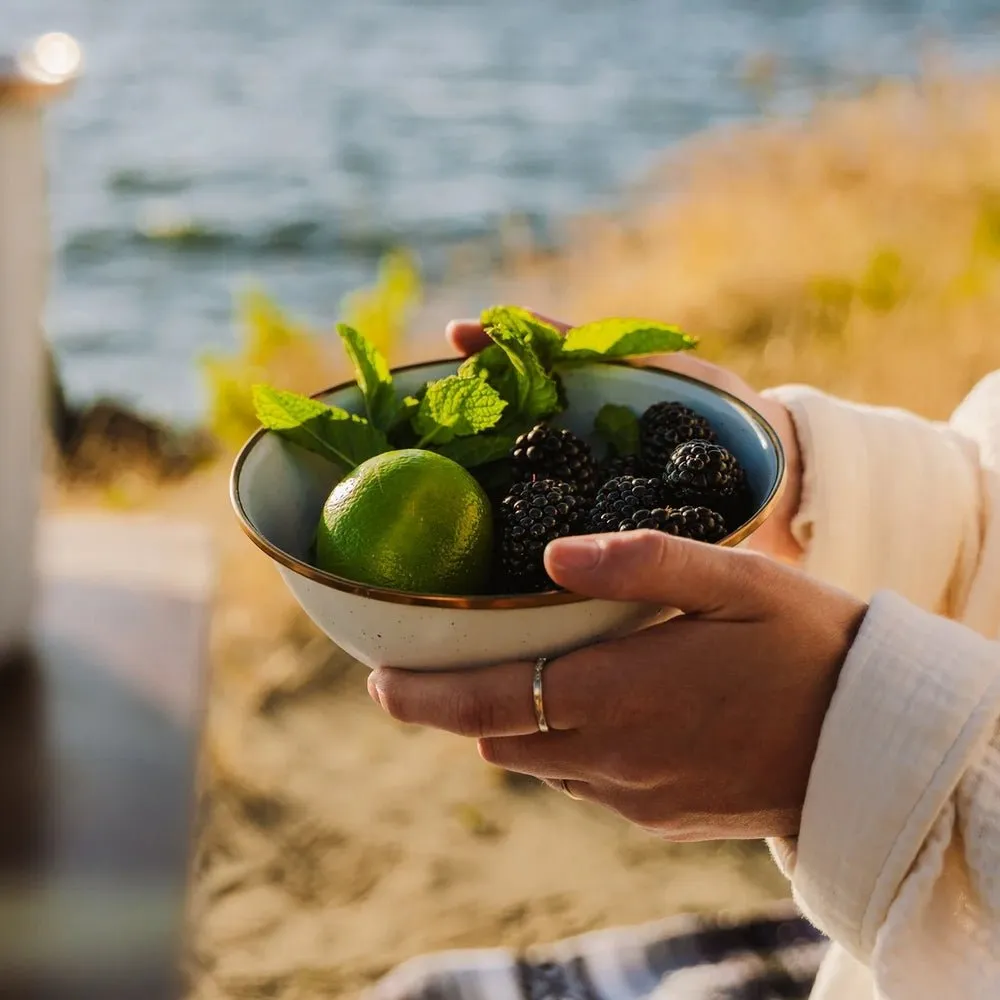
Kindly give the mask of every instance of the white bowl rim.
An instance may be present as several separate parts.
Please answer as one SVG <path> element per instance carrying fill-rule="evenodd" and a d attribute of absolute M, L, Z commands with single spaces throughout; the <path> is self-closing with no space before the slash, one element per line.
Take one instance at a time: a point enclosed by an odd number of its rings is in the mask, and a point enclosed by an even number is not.
<path fill-rule="evenodd" d="M 255 446 L 272 432 L 262 427 L 249 438 L 236 457 L 230 474 L 230 500 L 243 531 L 262 551 L 281 566 L 309 580 L 332 589 L 387 603 L 457 609 L 497 610 L 548 607 L 585 602 L 591 598 L 570 592 L 553 590 L 530 594 L 474 595 L 421 594 L 363 584 L 326 572 L 286 552 L 265 538 L 253 524 L 243 505 L 239 484 L 243 466 Z M 732 394 L 693 377 L 655 366 L 630 362 L 606 361 L 599 363 L 638 369 L 696 385 L 727 400 L 764 433 L 775 450 L 777 465 L 777 476 L 770 492 L 752 518 L 717 544 L 726 547 L 735 547 L 757 530 L 773 512 L 780 499 L 786 484 L 786 462 L 780 438 L 768 421 L 755 409 Z M 391 369 L 396 374 L 458 362 L 462 358 L 454 357 L 410 364 Z M 311 398 L 320 400 L 331 394 L 357 387 L 353 379 L 312 394 Z"/>

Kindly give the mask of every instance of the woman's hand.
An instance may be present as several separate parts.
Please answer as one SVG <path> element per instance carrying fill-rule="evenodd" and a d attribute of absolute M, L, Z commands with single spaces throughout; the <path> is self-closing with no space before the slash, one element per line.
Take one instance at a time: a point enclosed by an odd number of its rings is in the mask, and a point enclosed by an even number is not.
<path fill-rule="evenodd" d="M 554 580 L 569 590 L 595 598 L 653 602 L 682 609 L 687 614 L 628 637 L 583 649 L 550 662 L 543 672 L 544 703 L 551 731 L 539 733 L 532 701 L 533 664 L 521 662 L 462 672 L 426 673 L 381 669 L 370 675 L 369 692 L 394 718 L 478 738 L 481 756 L 490 763 L 552 782 L 566 780 L 573 794 L 607 806 L 633 822 L 677 841 L 791 835 L 797 832 L 811 765 L 840 669 L 866 608 L 855 599 L 754 553 L 711 546 L 649 531 L 558 540 L 546 549 L 546 567 Z"/>
<path fill-rule="evenodd" d="M 765 417 L 775 430 L 782 442 L 787 468 L 785 492 L 771 516 L 747 543 L 749 548 L 793 564 L 801 558 L 801 548 L 791 531 L 791 524 L 800 504 L 802 474 L 799 444 L 792 420 L 785 406 L 756 392 L 738 376 L 726 369 L 686 354 L 671 354 L 646 359 L 646 363 L 692 377 L 726 391 L 754 408 Z M 449 323 L 446 333 L 451 344 L 462 356 L 474 353 L 491 343 L 477 320 L 457 320 Z M 539 316 L 563 332 L 569 329 L 569 324 Z"/>

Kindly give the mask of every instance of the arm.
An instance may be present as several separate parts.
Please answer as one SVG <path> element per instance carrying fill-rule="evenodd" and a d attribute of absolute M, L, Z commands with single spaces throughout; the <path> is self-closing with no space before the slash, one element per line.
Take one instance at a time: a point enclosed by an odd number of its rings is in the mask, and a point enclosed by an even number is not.
<path fill-rule="evenodd" d="M 982 381 L 944 427 L 893 411 L 854 407 L 801 388 L 777 391 L 795 419 L 808 469 L 794 529 L 805 546 L 805 567 L 859 593 L 889 586 L 925 606 L 962 619 L 965 627 L 924 612 L 893 594 L 877 593 L 843 668 L 822 728 L 810 775 L 798 838 L 771 845 L 792 881 L 797 899 L 818 925 L 872 969 L 884 996 L 986 996 L 1000 991 L 1000 645 L 981 636 L 996 637 L 1000 620 L 1000 552 L 995 513 L 1000 510 L 1000 375 Z M 837 477 L 837 467 L 854 468 L 852 477 Z"/>
<path fill-rule="evenodd" d="M 883 996 L 996 996 L 1000 972 L 1000 646 L 959 625 L 916 609 L 893 594 L 876 595 L 845 663 L 824 722 L 809 780 L 798 838 L 771 844 L 780 864 L 791 877 L 797 901 L 816 924 L 870 968 Z"/>
<path fill-rule="evenodd" d="M 374 683 L 379 702 L 397 717 L 481 737 L 484 756 L 503 767 L 570 781 L 575 791 L 675 840 L 764 835 L 788 837 L 772 843 L 803 907 L 822 928 L 873 970 L 883 996 L 992 996 L 1000 993 L 1000 648 L 980 635 L 996 636 L 1000 625 L 1000 548 L 993 513 L 1000 510 L 1000 373 L 984 381 L 944 427 L 897 411 L 853 406 L 800 387 L 775 390 L 762 401 L 724 370 L 685 358 L 666 363 L 742 396 L 765 413 L 765 404 L 789 415 L 795 429 L 780 434 L 793 459 L 802 450 L 801 503 L 795 487 L 776 525 L 793 539 L 788 555 L 811 572 L 803 575 L 745 553 L 689 545 L 642 533 L 599 540 L 594 560 L 563 562 L 578 540 L 555 542 L 546 555 L 552 577 L 571 590 L 606 599 L 647 599 L 686 609 L 686 618 L 557 660 L 545 671 L 558 727 L 560 696 L 568 700 L 565 738 L 533 735 L 530 714 L 511 722 L 525 707 L 530 664 L 512 665 L 426 680 L 385 671 Z M 856 609 L 843 591 L 874 598 L 856 632 Z M 915 608 L 914 603 L 962 619 L 962 626 Z M 447 719 L 449 707 L 462 706 L 462 719 Z M 816 574 L 840 584 L 844 591 L 823 586 Z"/>

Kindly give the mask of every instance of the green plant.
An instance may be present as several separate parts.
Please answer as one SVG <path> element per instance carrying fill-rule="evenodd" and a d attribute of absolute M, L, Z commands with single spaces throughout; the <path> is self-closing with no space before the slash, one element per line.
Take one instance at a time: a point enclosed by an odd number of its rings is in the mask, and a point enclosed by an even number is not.
<path fill-rule="evenodd" d="M 306 391 L 315 390 L 319 373 L 329 368 L 324 335 L 290 316 L 262 289 L 254 288 L 241 295 L 237 306 L 241 332 L 240 344 L 233 354 L 207 353 L 199 363 L 208 394 L 208 427 L 217 439 L 231 446 L 238 445 L 258 427 L 252 387 L 263 382 L 276 382 Z M 352 291 L 343 298 L 340 311 L 345 323 L 370 331 L 369 338 L 381 355 L 391 358 L 422 292 L 419 273 L 413 259 L 404 252 L 393 252 L 382 260 L 375 283 L 370 287 Z"/>
<path fill-rule="evenodd" d="M 362 330 L 375 349 L 391 361 L 397 344 L 404 334 L 413 309 L 418 305 L 422 297 L 421 279 L 415 259 L 406 251 L 394 251 L 383 258 L 380 264 L 376 283 L 372 287 L 354 291 L 345 296 L 341 308 L 342 322 L 351 327 Z"/>
<path fill-rule="evenodd" d="M 522 308 L 510 306 L 487 309 L 482 316 L 482 326 L 493 343 L 461 364 L 457 373 L 423 385 L 417 396 L 398 396 L 387 361 L 365 336 L 343 323 L 338 328 L 365 402 L 365 418 L 290 391 L 261 384 L 252 389 L 257 417 L 266 428 L 349 469 L 375 454 L 403 447 L 429 448 L 470 469 L 506 457 L 521 433 L 567 408 L 560 372 L 569 367 L 599 361 L 608 362 L 694 348 L 696 340 L 674 327 L 648 320 L 612 318 L 570 329 L 563 338 L 556 329 Z M 615 422 L 608 410 L 602 410 L 602 423 Z"/>

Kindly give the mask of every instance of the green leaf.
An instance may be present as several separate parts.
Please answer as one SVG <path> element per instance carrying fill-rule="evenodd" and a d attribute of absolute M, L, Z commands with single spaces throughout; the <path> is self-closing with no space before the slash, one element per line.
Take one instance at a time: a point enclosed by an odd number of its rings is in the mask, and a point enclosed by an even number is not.
<path fill-rule="evenodd" d="M 422 437 L 422 443 L 444 443 L 456 437 L 464 437 L 488 430 L 497 424 L 507 404 L 486 380 L 453 375 L 429 384 L 413 420 L 414 428 Z"/>
<path fill-rule="evenodd" d="M 616 360 L 693 349 L 697 344 L 697 339 L 672 326 L 643 319 L 616 318 L 603 320 L 572 329 L 568 332 L 564 341 L 560 361 Z"/>
<path fill-rule="evenodd" d="M 595 417 L 595 432 L 609 444 L 614 454 L 621 456 L 636 455 L 639 450 L 640 429 L 638 419 L 630 408 L 615 404 L 605 404 Z"/>
<path fill-rule="evenodd" d="M 523 319 L 505 308 L 487 309 L 481 318 L 485 331 L 506 356 L 515 374 L 515 399 L 513 405 L 516 416 L 521 419 L 539 420 L 552 415 L 560 410 L 561 406 L 557 384 L 554 378 L 546 372 L 537 353 L 530 343 L 530 331 Z"/>
<path fill-rule="evenodd" d="M 562 352 L 564 338 L 558 329 L 527 310 L 516 306 L 498 306 L 489 311 L 494 323 L 501 322 L 523 339 L 526 344 L 533 350 L 545 370 L 550 371 Z"/>
<path fill-rule="evenodd" d="M 466 468 L 473 468 L 506 458 L 512 449 L 518 435 L 513 433 L 499 433 L 490 432 L 477 435 L 455 439 L 439 447 L 435 445 L 435 450 Z"/>
<path fill-rule="evenodd" d="M 458 370 L 459 377 L 468 378 L 478 378 L 487 382 L 497 391 L 503 400 L 509 404 L 510 412 L 516 412 L 519 401 L 519 377 L 505 351 L 494 343 L 465 361 Z"/>
<path fill-rule="evenodd" d="M 337 331 L 354 366 L 358 385 L 363 395 L 369 424 L 386 433 L 398 418 L 402 405 L 395 392 L 389 367 L 384 357 L 365 336 L 349 325 L 341 323 L 337 327 Z"/>
<path fill-rule="evenodd" d="M 350 469 L 364 461 L 389 449 L 388 441 L 383 433 L 360 417 L 301 395 L 260 384 L 253 386 L 253 398 L 256 415 L 264 427 L 277 433 L 293 443 Z"/>
<path fill-rule="evenodd" d="M 403 398 L 400 404 L 399 412 L 394 422 L 394 426 L 398 426 L 411 419 L 419 408 L 420 404 L 420 399 L 415 396 L 411 395 Z"/>
<path fill-rule="evenodd" d="M 485 379 L 497 377 L 510 370 L 511 366 L 506 354 L 497 344 L 491 344 L 477 353 L 466 359 L 458 369 L 458 374 L 463 377 L 479 377 Z"/>

